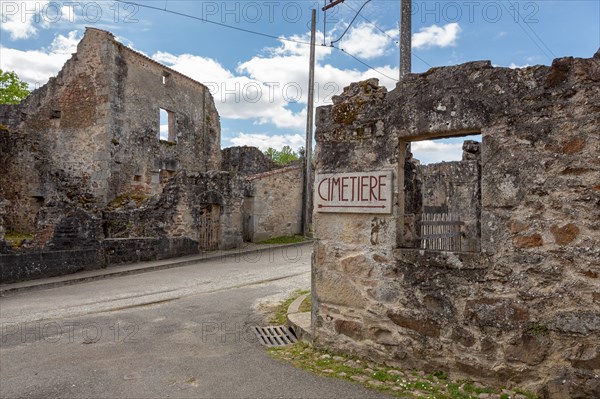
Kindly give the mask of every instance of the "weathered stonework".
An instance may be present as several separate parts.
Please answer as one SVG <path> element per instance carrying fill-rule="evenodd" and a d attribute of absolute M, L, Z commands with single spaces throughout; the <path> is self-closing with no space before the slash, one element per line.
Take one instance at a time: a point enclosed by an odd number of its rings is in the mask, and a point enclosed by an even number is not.
<path fill-rule="evenodd" d="M 274 163 L 256 147 L 244 146 L 239 147 L 230 147 L 222 150 L 222 165 L 221 170 L 228 171 L 237 174 L 248 176 L 268 172 L 275 168 Z"/>
<path fill-rule="evenodd" d="M 600 288 L 600 111 L 600 51 L 591 59 L 564 58 L 555 60 L 550 67 L 538 66 L 521 69 L 493 68 L 489 62 L 474 62 L 452 67 L 434 68 L 425 73 L 407 75 L 389 94 L 373 80 L 351 84 L 331 106 L 317 108 L 316 173 L 332 173 L 395 170 L 395 197 L 391 215 L 313 213 L 316 240 L 313 268 L 313 323 L 315 344 L 407 367 L 445 370 L 454 375 L 505 385 L 520 385 L 549 398 L 599 398 L 600 314 L 598 305 Z M 418 140 L 468 135 L 482 133 L 480 180 L 481 200 L 478 218 L 480 246 L 470 251 L 417 250 L 419 212 L 423 207 L 423 180 L 418 165 L 411 158 L 407 143 Z M 467 142 L 464 162 L 478 162 L 475 150 Z M 425 167 L 452 176 L 452 165 Z M 434 205 L 451 206 L 453 198 Z"/>
<path fill-rule="evenodd" d="M 208 87 L 118 43 L 110 32 L 88 28 L 75 53 L 57 75 L 18 105 L 0 105 L 0 283 L 52 276 L 127 262 L 158 259 L 197 253 L 204 250 L 225 249 L 240 245 L 244 235 L 243 207 L 245 195 L 253 186 L 243 176 L 269 171 L 273 164 L 256 148 L 224 150 L 226 160 L 222 162 L 219 116 Z M 168 141 L 160 136 L 160 109 L 169 114 Z M 291 219 L 282 220 L 285 232 L 290 230 Z M 273 214 L 268 206 L 281 206 L 276 201 L 265 207 L 267 214 Z M 276 225 L 270 230 L 280 232 Z"/>
<path fill-rule="evenodd" d="M 302 166 L 292 166 L 259 174 L 247 176 L 246 179 L 250 186 L 246 193 L 246 197 L 244 201 L 244 224 L 245 238 L 249 241 L 259 241 L 282 236 L 290 236 L 302 233 L 302 218 L 303 170 Z"/>

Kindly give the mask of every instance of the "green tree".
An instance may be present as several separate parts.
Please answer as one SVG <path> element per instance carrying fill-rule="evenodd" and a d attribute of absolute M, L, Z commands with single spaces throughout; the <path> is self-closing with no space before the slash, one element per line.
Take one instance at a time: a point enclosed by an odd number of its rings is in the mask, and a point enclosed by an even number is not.
<path fill-rule="evenodd" d="M 264 155 L 265 155 L 269 158 L 274 162 L 275 162 L 275 160 L 278 156 L 278 151 L 273 148 L 269 147 L 268 149 L 264 151 Z"/>
<path fill-rule="evenodd" d="M 270 147 L 263 153 L 272 160 L 275 164 L 282 165 L 286 165 L 291 163 L 299 159 L 298 154 L 288 146 L 284 146 L 281 151 L 276 150 Z"/>
<path fill-rule="evenodd" d="M 16 73 L 12 71 L 8 71 L 4 72 L 0 69 L 0 104 L 19 104 L 23 99 L 29 95 L 28 84 L 20 80 L 20 79 Z"/>
<path fill-rule="evenodd" d="M 284 146 L 280 152 L 279 153 L 278 163 L 283 164 L 289 164 L 299 159 L 298 154 L 294 151 L 288 146 Z"/>

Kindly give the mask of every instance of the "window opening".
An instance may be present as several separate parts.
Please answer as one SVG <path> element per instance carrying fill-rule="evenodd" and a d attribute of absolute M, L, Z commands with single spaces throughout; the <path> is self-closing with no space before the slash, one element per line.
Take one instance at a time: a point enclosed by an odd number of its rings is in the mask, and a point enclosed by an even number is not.
<path fill-rule="evenodd" d="M 480 252 L 481 230 L 480 226 L 481 202 L 481 135 L 474 135 L 468 137 L 428 140 L 405 143 L 406 147 L 404 154 L 404 196 L 403 247 L 442 251 L 465 252 Z"/>
<path fill-rule="evenodd" d="M 169 72 L 163 71 L 161 75 L 161 81 L 163 85 L 166 85 L 169 80 L 170 80 L 171 74 Z"/>
<path fill-rule="evenodd" d="M 160 108 L 159 123 L 159 139 L 163 141 L 176 142 L 176 126 L 175 113 L 164 109 Z"/>

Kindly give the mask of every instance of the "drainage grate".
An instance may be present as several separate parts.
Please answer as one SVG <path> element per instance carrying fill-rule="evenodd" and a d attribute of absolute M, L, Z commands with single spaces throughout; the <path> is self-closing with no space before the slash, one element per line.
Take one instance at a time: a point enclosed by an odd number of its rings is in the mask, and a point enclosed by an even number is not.
<path fill-rule="evenodd" d="M 271 347 L 277 347 L 289 345 L 293 344 L 297 342 L 297 338 L 294 333 L 289 327 L 285 326 L 272 326 L 262 327 L 254 326 L 253 329 L 259 340 L 264 346 Z"/>

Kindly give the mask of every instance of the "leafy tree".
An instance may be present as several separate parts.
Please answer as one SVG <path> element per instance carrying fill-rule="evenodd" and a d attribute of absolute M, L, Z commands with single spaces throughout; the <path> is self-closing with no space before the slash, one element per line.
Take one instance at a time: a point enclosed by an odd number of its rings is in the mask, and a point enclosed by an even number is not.
<path fill-rule="evenodd" d="M 264 151 L 264 155 L 265 155 L 273 161 L 277 158 L 277 155 L 278 151 L 273 148 L 269 147 L 268 149 Z"/>
<path fill-rule="evenodd" d="M 281 151 L 276 150 L 270 147 L 264 151 L 264 154 L 271 159 L 272 159 L 275 164 L 282 165 L 286 165 L 291 163 L 299 159 L 298 154 L 288 146 L 284 146 Z"/>
<path fill-rule="evenodd" d="M 298 154 L 294 151 L 288 146 L 284 146 L 280 152 L 279 151 L 279 156 L 277 161 L 275 162 L 282 164 L 289 164 L 299 159 Z"/>
<path fill-rule="evenodd" d="M 0 104 L 19 104 L 24 98 L 28 96 L 29 92 L 27 83 L 20 80 L 20 79 L 16 73 L 12 71 L 8 71 L 4 72 L 0 69 Z"/>

